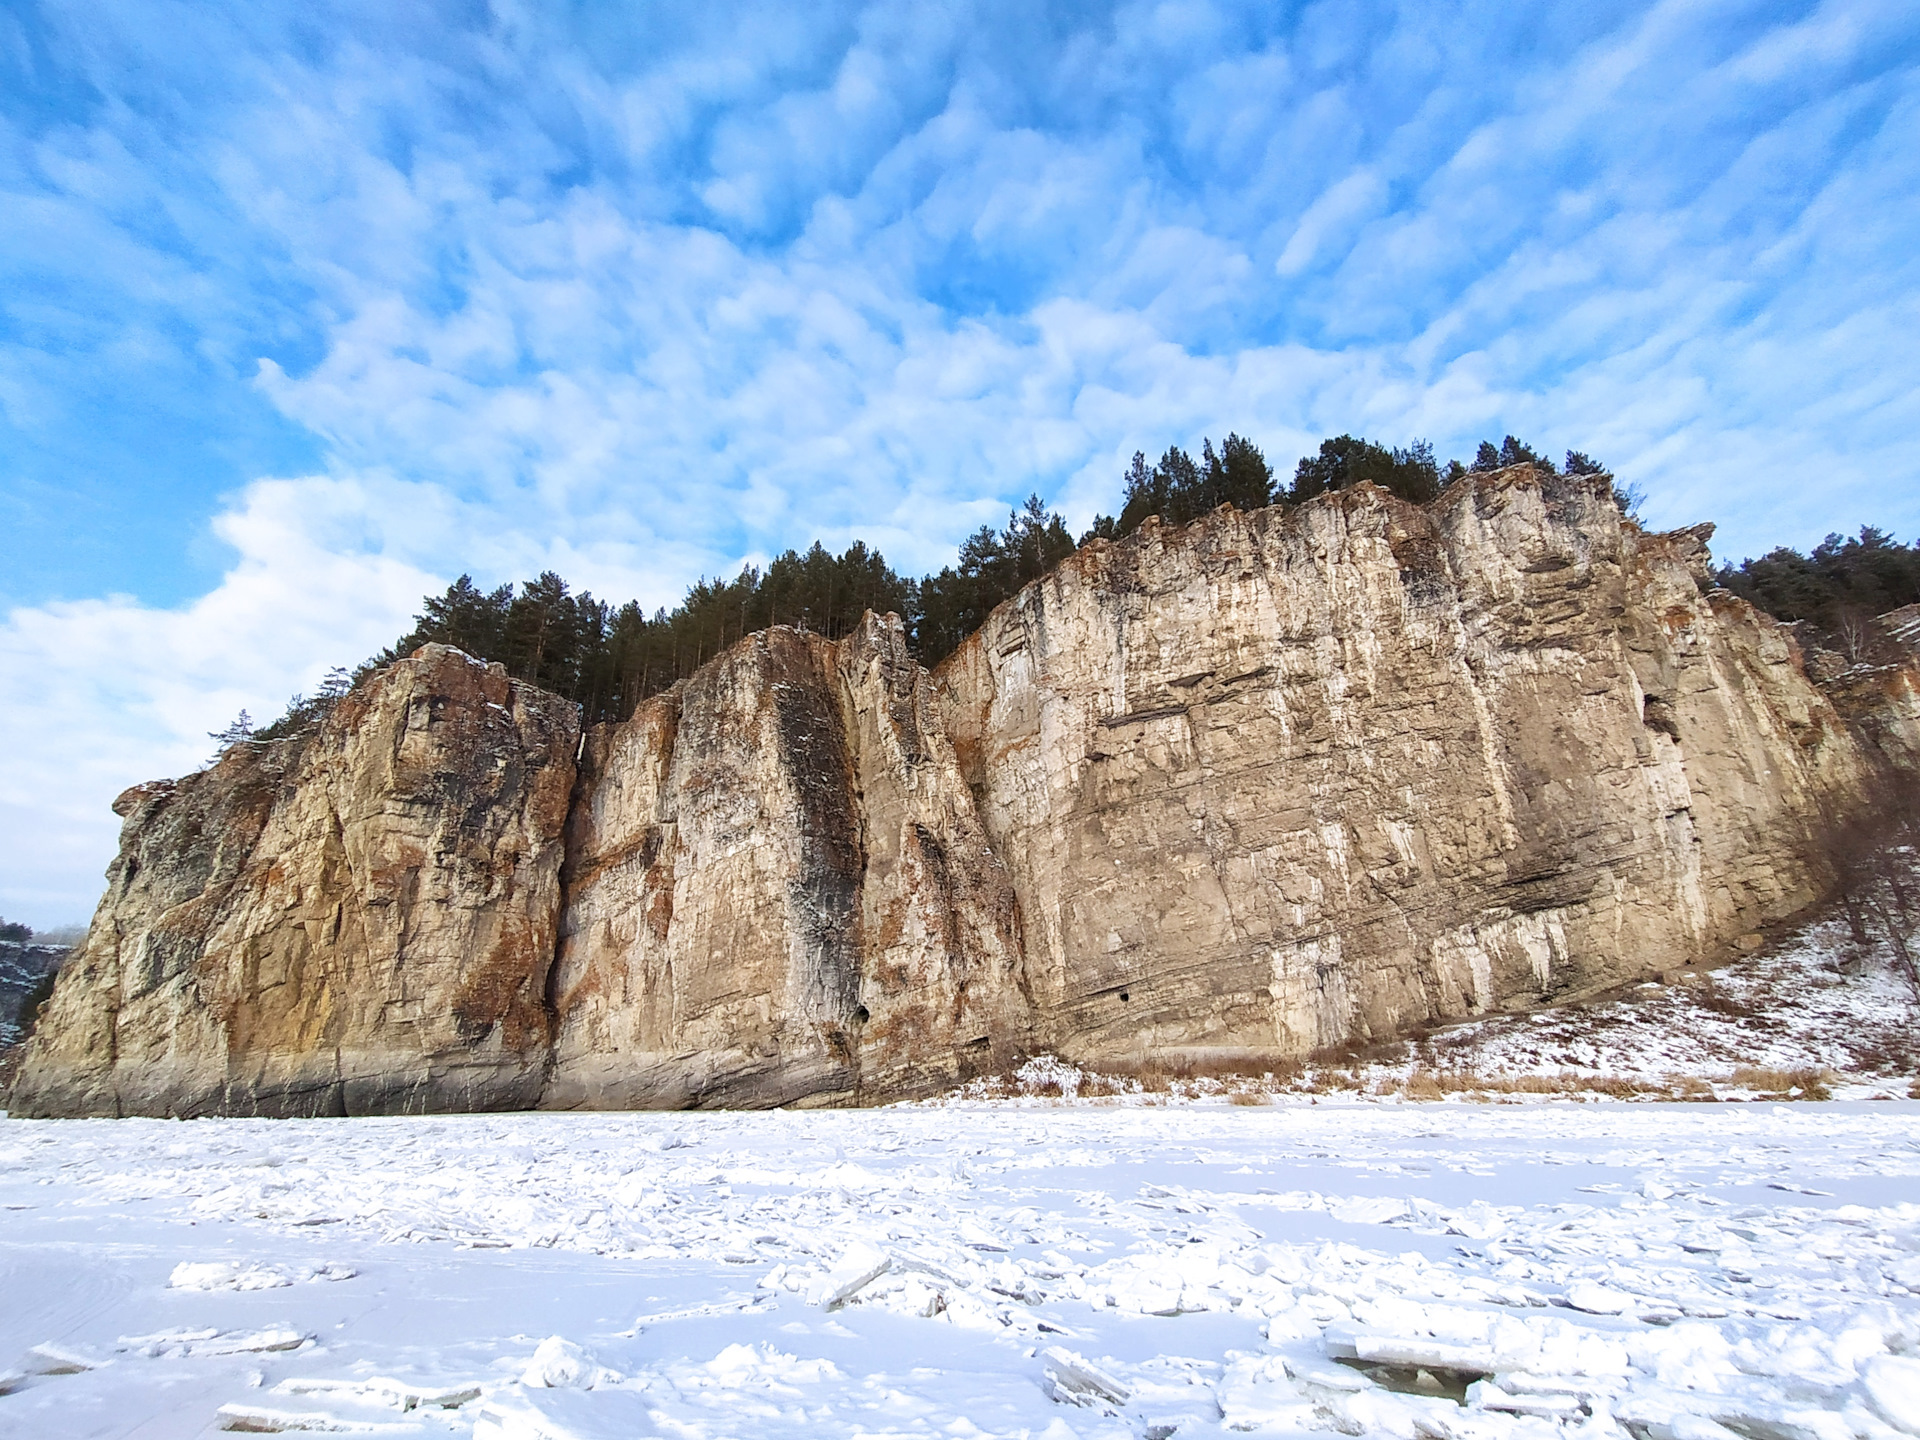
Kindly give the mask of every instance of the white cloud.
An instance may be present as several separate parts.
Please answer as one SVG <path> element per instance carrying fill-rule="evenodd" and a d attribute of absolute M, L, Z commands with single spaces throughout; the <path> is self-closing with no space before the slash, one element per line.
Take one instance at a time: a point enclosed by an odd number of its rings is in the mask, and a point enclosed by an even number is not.
<path fill-rule="evenodd" d="M 400 521 L 418 496 L 402 486 L 310 477 L 258 482 L 215 525 L 221 536 L 239 551 L 240 559 L 214 592 L 178 610 L 152 609 L 122 597 L 13 609 L 0 627 L 0 669 L 9 679 L 0 708 L 0 878 L 0 909 L 43 926 L 89 916 L 118 826 L 109 802 L 128 785 L 197 768 L 214 748 L 207 737 L 245 708 L 261 723 L 278 715 L 293 691 L 310 691 L 330 664 L 353 664 L 395 638 L 435 577 L 369 548 L 369 540 Z"/>
<path fill-rule="evenodd" d="M 204 757 L 203 733 L 393 639 L 424 592 L 465 568 L 489 584 L 552 568 L 605 597 L 671 605 L 689 580 L 809 539 L 870 541 L 903 570 L 938 567 L 961 536 L 1037 488 L 1081 526 L 1116 503 L 1126 457 L 1239 429 L 1283 469 L 1324 434 L 1353 429 L 1396 444 L 1422 434 L 1453 455 L 1505 433 L 1597 454 L 1649 488 L 1658 521 L 1723 520 L 1723 554 L 1869 521 L 1920 527 L 1908 439 L 1920 419 L 1914 231 L 1920 77 L 1897 52 L 1898 6 L 1833 2 L 1793 25 L 1680 3 L 1538 20 L 1496 6 L 1455 27 L 1387 8 L 1323 4 L 1294 19 L 1257 7 L 1143 5 L 1057 35 L 1027 14 L 874 5 L 822 21 L 782 8 L 661 14 L 657 33 L 578 42 L 544 11 L 497 5 L 490 29 L 415 37 L 398 17 L 320 52 L 244 41 L 206 13 L 131 46 L 77 9 L 64 33 L 99 93 L 142 92 L 37 136 L 39 180 L 0 174 L 0 187 L 77 290 L 90 267 L 137 299 L 138 323 L 104 320 L 102 348 L 200 346 L 237 359 L 278 412 L 322 440 L 324 475 L 247 486 L 213 526 L 240 556 L 210 595 L 174 610 L 111 599 L 16 609 L 0 634 L 14 690 L 0 733 L 10 755 L 0 905 L 70 904 L 107 858 L 112 791 Z M 0 400 L 16 415 L 45 414 L 43 354 L 0 355 Z M 225 56 L 218 94 L 183 105 L 209 54 Z"/>
<path fill-rule="evenodd" d="M 1350 173 L 1328 189 L 1305 212 L 1274 265 L 1276 273 L 1284 277 L 1296 276 L 1309 266 L 1324 244 L 1337 240 L 1380 211 L 1386 199 L 1386 184 L 1379 174 L 1367 166 Z"/>

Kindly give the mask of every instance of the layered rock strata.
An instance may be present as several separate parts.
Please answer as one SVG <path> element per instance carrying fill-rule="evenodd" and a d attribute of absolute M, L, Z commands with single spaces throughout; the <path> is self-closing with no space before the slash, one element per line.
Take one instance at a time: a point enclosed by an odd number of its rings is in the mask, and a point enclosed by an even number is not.
<path fill-rule="evenodd" d="M 872 618 L 839 643 L 783 628 L 750 637 L 622 723 L 579 735 L 571 706 L 433 645 L 343 700 L 314 737 L 231 754 L 206 773 L 127 792 L 121 854 L 91 933 L 64 968 L 11 1098 L 16 1113 L 350 1113 L 418 1109 L 858 1103 L 925 1091 L 1047 1049 L 1102 1067 L 1201 1057 L 1257 1064 L 1491 1008 L 1535 1004 L 1709 957 L 1817 900 L 1826 881 L 1818 834 L 1889 766 L 1920 759 L 1919 669 L 1897 664 L 1814 685 L 1791 633 L 1706 581 L 1706 528 L 1652 536 L 1621 520 L 1606 481 L 1516 469 L 1465 480 L 1422 509 L 1363 485 L 1290 510 L 1231 512 L 1086 548 L 1005 605 L 931 677 L 908 657 L 898 620 Z"/>
<path fill-rule="evenodd" d="M 1002 609 L 939 670 L 948 730 L 1019 895 L 1040 1034 L 1062 1054 L 1101 1066 L 1202 1051 L 1241 1061 L 1309 1052 L 1499 1005 L 1531 1003 L 1690 962 L 1809 904 L 1822 884 L 1810 837 L 1825 807 L 1846 804 L 1866 780 L 1859 748 L 1779 627 L 1724 591 L 1705 592 L 1707 529 L 1649 536 L 1621 520 L 1604 479 L 1545 476 L 1525 467 L 1456 484 L 1433 506 L 1417 509 L 1364 485 L 1297 509 L 1218 514 L 1178 531 L 1151 523 L 1127 542 L 1090 545 Z"/>

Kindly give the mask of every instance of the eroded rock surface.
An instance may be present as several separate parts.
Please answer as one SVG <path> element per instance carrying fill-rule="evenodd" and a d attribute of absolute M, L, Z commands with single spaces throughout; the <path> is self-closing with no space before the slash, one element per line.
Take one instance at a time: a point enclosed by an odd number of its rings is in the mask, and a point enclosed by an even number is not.
<path fill-rule="evenodd" d="M 575 707 L 443 646 L 428 646 L 341 701 L 311 739 L 231 750 L 215 767 L 182 780 L 135 787 L 115 802 L 126 823 L 106 895 L 84 942 L 69 959 L 26 1055 L 10 1104 L 14 1114 L 301 1115 L 504 1108 L 534 1103 L 551 1041 L 544 995 L 559 908 L 559 873 L 578 731 Z"/>
<path fill-rule="evenodd" d="M 1706 529 L 1652 537 L 1621 521 L 1603 479 L 1545 476 L 1523 467 L 1462 482 L 1423 510 L 1364 486 L 1297 509 L 1217 514 L 1182 531 L 1151 525 L 1126 542 L 1091 545 L 1001 610 L 939 670 L 947 726 L 1021 901 L 1040 1042 L 1085 1063 L 1114 1064 L 1199 1051 L 1240 1060 L 1304 1053 L 1494 1006 L 1529 1003 L 1688 963 L 1814 901 L 1821 883 L 1807 840 L 1822 806 L 1857 794 L 1866 777 L 1858 747 L 1778 626 L 1724 591 L 1704 594 Z"/>
<path fill-rule="evenodd" d="M 598 727 L 588 736 L 569 848 L 567 913 L 553 993 L 559 1031 L 546 1104 L 569 1107 L 773 1104 L 878 1099 L 929 1088 L 1008 1060 L 1026 1041 L 1017 922 L 1009 878 L 990 850 L 929 700 L 927 675 L 908 657 L 898 620 L 872 618 L 840 644 L 782 627 L 752 637 L 619 725 Z"/>

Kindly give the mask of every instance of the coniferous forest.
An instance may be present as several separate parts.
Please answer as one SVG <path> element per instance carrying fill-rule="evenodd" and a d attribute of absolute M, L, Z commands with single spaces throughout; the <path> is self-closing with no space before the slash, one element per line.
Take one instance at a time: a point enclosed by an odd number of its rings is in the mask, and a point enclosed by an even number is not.
<path fill-rule="evenodd" d="M 1227 503 L 1244 510 L 1300 502 L 1367 481 L 1413 503 L 1426 503 L 1463 475 L 1525 462 L 1574 474 L 1607 474 L 1605 467 L 1574 450 L 1558 465 L 1513 436 L 1480 445 L 1472 463 L 1439 465 L 1424 440 L 1395 449 L 1347 434 L 1324 440 L 1316 453 L 1299 460 L 1290 483 L 1279 481 L 1255 443 L 1231 433 L 1217 449 L 1207 440 L 1198 459 L 1172 446 L 1154 463 L 1138 452 L 1125 475 L 1120 514 L 1099 516 L 1078 541 L 1036 494 L 999 529 L 985 526 L 963 541 L 954 564 L 918 579 L 902 576 L 860 541 L 836 556 L 817 541 L 806 551 L 789 550 L 762 568 L 747 565 L 731 580 L 702 578 L 675 609 L 646 613 L 635 600 L 617 605 L 577 591 L 551 570 L 521 584 L 484 589 L 464 574 L 442 594 L 427 597 L 411 631 L 351 674 L 335 669 L 315 696 L 294 696 L 285 715 L 257 733 L 245 715 L 214 737 L 225 745 L 302 734 L 360 678 L 429 642 L 447 643 L 580 704 L 588 723 L 625 718 L 640 701 L 669 687 L 748 634 L 778 624 L 796 625 L 835 639 L 849 632 L 867 610 L 900 615 L 916 658 L 933 667 L 982 624 L 995 607 L 1094 538 L 1119 539 L 1153 516 L 1181 525 Z M 1863 618 L 1920 601 L 1920 550 L 1868 526 L 1852 541 L 1833 534 L 1808 556 L 1784 547 L 1716 572 L 1717 581 L 1780 619 L 1809 621 L 1821 642 L 1846 651 Z M 1614 486 L 1615 503 L 1635 519 L 1638 491 Z"/>

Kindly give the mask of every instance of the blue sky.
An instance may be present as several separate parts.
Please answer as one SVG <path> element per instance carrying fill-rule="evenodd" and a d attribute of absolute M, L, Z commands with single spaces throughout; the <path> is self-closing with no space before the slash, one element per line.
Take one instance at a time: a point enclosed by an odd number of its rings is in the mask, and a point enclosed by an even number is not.
<path fill-rule="evenodd" d="M 1919 533 L 1920 15 L 1910 3 L 1138 5 L 630 6 L 18 3 L 0 13 L 0 511 L 10 543 L 0 578 L 0 754 L 0 912 L 46 926 L 88 913 L 114 839 L 107 801 L 126 783 L 192 768 L 239 706 L 275 714 L 289 692 L 393 638 L 425 592 L 466 570 L 493 584 L 551 567 L 602 595 L 671 604 L 689 581 L 799 543 L 866 538 L 908 571 L 940 565 L 962 535 L 1036 489 L 1080 524 L 1116 504 L 1126 457 L 1240 430 L 1284 469 L 1327 433 L 1431 439 L 1443 458 L 1505 434 L 1597 455 L 1647 491 L 1652 524 L 1720 523 L 1716 551 L 1732 558 L 1868 523 Z"/>

